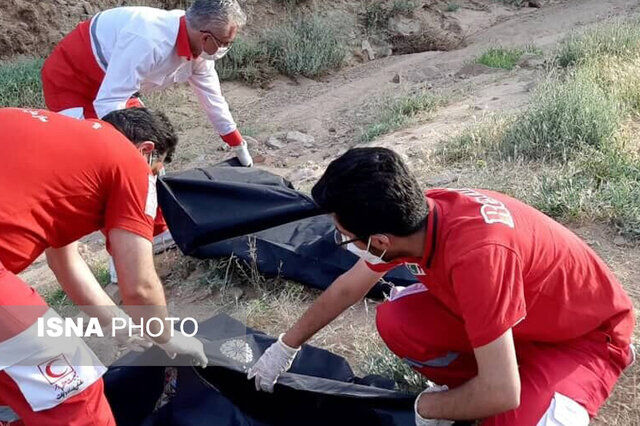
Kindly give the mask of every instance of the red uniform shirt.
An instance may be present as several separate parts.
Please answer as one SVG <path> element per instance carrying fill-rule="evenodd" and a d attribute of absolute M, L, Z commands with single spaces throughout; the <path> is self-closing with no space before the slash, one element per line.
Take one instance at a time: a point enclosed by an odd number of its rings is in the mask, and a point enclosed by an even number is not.
<path fill-rule="evenodd" d="M 472 347 L 487 345 L 512 327 L 515 340 L 535 342 L 560 342 L 583 336 L 595 330 L 605 331 L 618 345 L 628 345 L 634 322 L 632 303 L 611 271 L 589 246 L 569 230 L 530 206 L 502 194 L 483 190 L 457 190 L 435 189 L 426 192 L 430 212 L 427 223 L 424 258 L 400 259 L 388 264 L 368 265 L 375 271 L 387 271 L 404 262 L 418 279 L 453 313 L 463 319 Z"/>
<path fill-rule="evenodd" d="M 0 157 L 3 163 L 0 169 L 0 263 L 15 274 L 27 267 L 48 247 L 59 248 L 101 228 L 107 233 L 114 228 L 122 229 L 153 240 L 153 219 L 156 209 L 155 179 L 143 157 L 128 139 L 106 122 L 77 120 L 46 111 L 8 108 L 0 110 Z"/>

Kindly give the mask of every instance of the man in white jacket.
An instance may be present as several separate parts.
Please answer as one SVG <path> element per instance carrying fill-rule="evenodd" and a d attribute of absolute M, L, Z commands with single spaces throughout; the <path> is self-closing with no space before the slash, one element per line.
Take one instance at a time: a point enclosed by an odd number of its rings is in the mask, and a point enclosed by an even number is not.
<path fill-rule="evenodd" d="M 175 83 L 188 82 L 217 132 L 226 143 L 236 150 L 237 157 L 243 166 L 251 166 L 253 161 L 222 94 L 219 79 L 214 67 L 216 60 L 222 58 L 229 50 L 239 29 L 246 23 L 246 17 L 236 0 L 195 0 L 187 11 L 178 10 L 168 11 L 145 7 L 122 7 L 100 12 L 91 19 L 81 23 L 59 43 L 44 64 L 42 78 L 45 101 L 48 109 L 76 118 L 101 118 L 112 111 L 132 106 L 141 106 L 136 94 L 164 88 Z"/>

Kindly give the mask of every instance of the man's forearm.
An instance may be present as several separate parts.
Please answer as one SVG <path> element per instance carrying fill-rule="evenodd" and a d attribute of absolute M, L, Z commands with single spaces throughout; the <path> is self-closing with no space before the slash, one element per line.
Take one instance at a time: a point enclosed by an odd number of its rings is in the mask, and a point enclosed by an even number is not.
<path fill-rule="evenodd" d="M 510 396 L 506 394 L 505 389 L 501 387 L 493 387 L 489 384 L 483 382 L 476 377 L 461 386 L 449 391 L 423 394 L 418 403 L 418 411 L 422 417 L 432 419 L 467 420 L 481 419 L 516 408 Z"/>
<path fill-rule="evenodd" d="M 365 295 L 348 290 L 348 286 L 343 277 L 340 277 L 322 294 L 283 337 L 283 342 L 291 347 L 298 347 L 304 343 L 317 332 L 332 321 L 348 308 L 359 301 Z"/>
<path fill-rule="evenodd" d="M 105 292 L 86 263 L 77 252 L 77 243 L 73 243 L 68 246 L 60 249 L 48 249 L 47 254 L 48 263 L 60 285 L 70 299 L 88 315 L 97 317 L 101 325 L 106 325 L 114 316 L 114 302 Z"/>

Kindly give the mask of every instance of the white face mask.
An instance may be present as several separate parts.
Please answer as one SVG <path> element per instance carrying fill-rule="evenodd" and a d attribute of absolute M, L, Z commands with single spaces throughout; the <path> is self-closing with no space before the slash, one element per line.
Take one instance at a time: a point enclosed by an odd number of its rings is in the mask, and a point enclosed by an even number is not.
<path fill-rule="evenodd" d="M 222 59 L 228 52 L 230 49 L 230 47 L 226 47 L 222 48 L 219 48 L 216 52 L 215 54 L 210 54 L 204 51 L 201 53 L 200 57 L 201 57 L 206 60 L 212 60 L 214 61 Z"/>
<path fill-rule="evenodd" d="M 346 249 L 361 258 L 367 262 L 371 264 L 377 264 L 388 263 L 383 260 L 384 255 L 386 254 L 386 250 L 379 256 L 375 255 L 369 251 L 371 243 L 371 237 L 369 237 L 367 247 L 365 251 L 359 248 L 353 243 L 349 243 L 346 247 Z"/>

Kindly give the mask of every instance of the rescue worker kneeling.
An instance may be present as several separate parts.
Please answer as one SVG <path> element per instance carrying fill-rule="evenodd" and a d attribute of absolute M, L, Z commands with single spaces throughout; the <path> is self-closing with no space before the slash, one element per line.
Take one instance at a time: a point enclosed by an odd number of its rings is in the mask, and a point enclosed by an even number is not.
<path fill-rule="evenodd" d="M 271 346 L 248 372 L 258 389 L 272 391 L 279 375 L 290 368 L 300 345 L 368 293 L 387 271 L 405 264 L 419 283 L 396 292 L 377 309 L 377 325 L 380 335 L 393 352 L 437 385 L 425 390 L 415 401 L 416 423 L 420 426 L 452 425 L 452 420 L 483 420 L 482 425 L 587 425 L 610 394 L 619 375 L 632 362 L 631 338 L 634 320 L 632 303 L 613 274 L 592 249 L 569 230 L 533 208 L 503 194 L 485 190 L 463 189 L 432 189 L 424 192 L 397 154 L 384 148 L 355 148 L 332 162 L 311 193 L 323 210 L 333 213 L 338 243 L 362 257 L 354 267 L 336 280 L 294 325 Z"/>
<path fill-rule="evenodd" d="M 169 161 L 177 143 L 173 128 L 165 116 L 142 108 L 113 111 L 102 120 L 82 121 L 46 111 L 0 108 L 0 155 L 5 161 L 0 173 L 0 406 L 9 406 L 21 419 L 22 424 L 55 426 L 114 425 L 115 421 L 103 392 L 102 376 L 106 369 L 81 339 L 76 337 L 47 338 L 38 334 L 38 317 L 46 322 L 58 316 L 31 287 L 15 275 L 29 266 L 44 252 L 50 267 L 69 298 L 109 331 L 114 317 L 130 319 L 106 294 L 78 252 L 77 239 L 98 230 L 103 230 L 120 279 L 118 285 L 126 309 L 130 310 L 135 323 L 168 317 L 163 289 L 154 267 L 152 249 L 154 219 L 157 209 L 154 174 L 162 167 L 162 161 Z M 157 344 L 171 356 L 183 354 L 200 366 L 208 362 L 199 339 L 176 333 L 165 325 L 163 333 L 150 340 L 137 338 L 126 332 L 114 335 L 119 343 L 130 348 Z"/>

